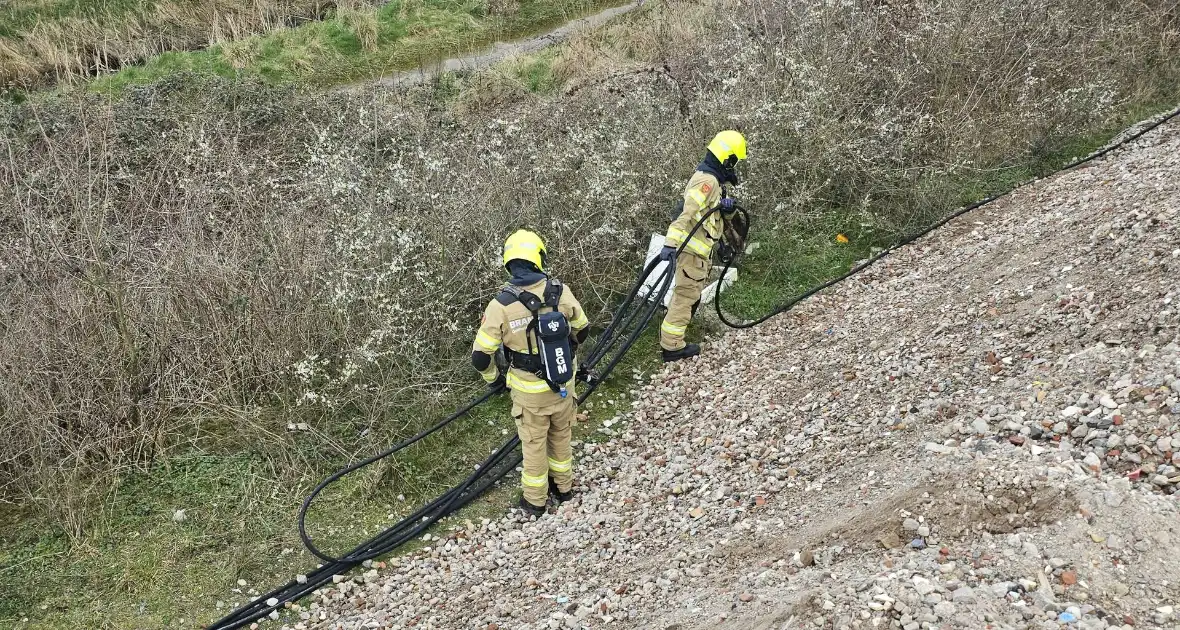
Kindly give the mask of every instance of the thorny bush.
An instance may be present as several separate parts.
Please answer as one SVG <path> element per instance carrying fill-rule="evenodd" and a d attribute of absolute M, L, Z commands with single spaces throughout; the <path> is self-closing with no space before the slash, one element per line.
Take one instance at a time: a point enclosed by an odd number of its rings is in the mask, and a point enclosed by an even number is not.
<path fill-rule="evenodd" d="M 765 230 L 840 210 L 885 234 L 900 233 L 944 210 L 963 182 L 1032 156 L 1176 96 L 1180 23 L 1176 2 L 1096 3 L 1089 0 L 970 0 L 818 3 L 787 0 L 745 0 L 714 3 L 653 2 L 630 19 L 571 41 L 552 61 L 562 92 L 541 97 L 504 81 L 499 68 L 407 90 L 354 89 L 321 94 L 179 76 L 108 102 L 86 95 L 37 98 L 1 109 L 0 220 L 0 487 L 9 497 L 38 497 L 42 507 L 81 528 L 79 487 L 90 487 L 212 434 L 267 453 L 296 478 L 345 453 L 363 453 L 407 431 L 452 400 L 456 387 L 476 387 L 464 357 L 482 307 L 502 280 L 498 257 L 501 240 L 517 226 L 536 228 L 549 244 L 553 266 L 602 322 L 617 291 L 630 280 L 648 233 L 663 230 L 668 211 L 711 133 L 730 126 L 746 130 L 752 151 L 741 192 Z M 285 427 L 297 419 L 338 444 L 313 458 L 291 456 Z"/>

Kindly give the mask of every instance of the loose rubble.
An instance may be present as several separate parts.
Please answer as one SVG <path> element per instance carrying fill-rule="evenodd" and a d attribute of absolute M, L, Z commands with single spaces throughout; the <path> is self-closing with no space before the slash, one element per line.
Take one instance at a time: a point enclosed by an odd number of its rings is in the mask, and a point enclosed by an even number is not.
<path fill-rule="evenodd" d="M 1180 627 L 1180 510 L 1180 126 L 1169 125 L 1099 162 L 1050 178 L 970 214 L 758 329 L 726 334 L 696 360 L 674 364 L 651 378 L 629 412 L 602 429 L 607 441 L 578 445 L 579 498 L 535 522 L 516 513 L 457 526 L 418 551 L 340 580 L 295 606 L 280 624 L 291 629 L 364 628 L 479 629 L 675 628 L 1130 629 Z"/>

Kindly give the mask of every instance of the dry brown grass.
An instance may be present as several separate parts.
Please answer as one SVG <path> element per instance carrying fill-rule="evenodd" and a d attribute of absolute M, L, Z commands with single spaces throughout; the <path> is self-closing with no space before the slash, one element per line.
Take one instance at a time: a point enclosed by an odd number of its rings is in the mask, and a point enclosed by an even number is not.
<path fill-rule="evenodd" d="M 307 472 L 308 460 L 370 450 L 400 432 L 407 409 L 422 418 L 454 389 L 474 385 L 464 358 L 480 309 L 500 280 L 496 255 L 503 236 L 517 226 L 533 226 L 549 241 L 557 271 L 600 317 L 631 273 L 646 233 L 663 229 L 667 208 L 716 128 L 745 128 L 753 147 L 741 197 L 756 209 L 760 232 L 839 212 L 880 233 L 902 231 L 943 211 L 975 182 L 1175 96 L 1180 65 L 1176 2 L 1097 6 L 1085 0 L 955 0 L 905 9 L 760 0 L 716 6 L 674 2 L 571 44 L 557 62 L 569 89 L 548 99 L 521 92 L 521 84 L 491 70 L 448 87 L 319 94 L 211 79 L 169 80 L 108 103 L 94 96 L 37 97 L 22 105 L 0 105 L 0 230 L 0 493 L 33 502 L 81 532 L 89 500 L 111 477 L 192 445 L 258 449 L 294 479 Z M 288 422 L 305 421 L 326 438 L 322 452 L 292 452 L 281 438 Z"/>

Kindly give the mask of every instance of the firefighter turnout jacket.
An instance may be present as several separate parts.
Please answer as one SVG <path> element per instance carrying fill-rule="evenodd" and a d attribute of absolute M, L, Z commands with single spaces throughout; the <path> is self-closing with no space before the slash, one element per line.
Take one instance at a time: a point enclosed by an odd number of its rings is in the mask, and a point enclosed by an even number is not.
<path fill-rule="evenodd" d="M 723 219 L 720 213 L 714 213 L 689 239 L 689 233 L 700 220 L 704 214 L 718 205 L 722 197 L 721 184 L 713 174 L 698 170 L 690 179 L 685 189 L 683 208 L 679 216 L 673 222 L 666 233 L 665 246 L 678 247 L 688 239 L 684 251 L 709 261 L 715 243 L 721 238 L 723 231 Z"/>

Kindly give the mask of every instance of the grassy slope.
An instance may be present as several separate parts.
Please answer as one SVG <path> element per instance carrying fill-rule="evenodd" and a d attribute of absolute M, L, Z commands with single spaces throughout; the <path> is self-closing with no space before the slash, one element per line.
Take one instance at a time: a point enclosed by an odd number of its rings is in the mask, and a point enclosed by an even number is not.
<path fill-rule="evenodd" d="M 276 83 L 296 82 L 314 85 L 339 85 L 426 65 L 439 60 L 488 46 L 492 42 L 544 31 L 559 24 L 608 7 L 625 4 L 627 0 L 518 0 L 504 10 L 492 12 L 484 0 L 393 0 L 387 3 L 360 2 L 353 8 L 340 9 L 329 19 L 308 22 L 293 28 L 281 28 L 239 40 L 214 44 L 203 50 L 165 52 L 89 82 L 93 90 L 118 92 L 132 85 L 149 83 L 179 72 L 190 72 L 223 76 L 251 75 Z M 180 47 L 165 45 L 166 32 L 141 32 L 128 24 L 154 24 L 153 8 L 166 3 L 146 0 L 17 0 L 0 6 L 0 52 L 6 44 L 19 54 L 11 60 L 0 55 L 0 78 L 10 71 L 36 85 L 44 85 L 42 76 L 19 60 L 19 55 L 32 54 L 21 41 L 22 37 L 49 38 L 40 43 L 66 57 L 80 56 L 67 72 L 76 72 L 92 60 L 77 51 L 76 35 L 50 34 L 37 30 L 43 25 L 75 24 L 86 21 L 90 30 L 110 29 L 121 38 L 146 38 L 164 49 Z M 188 37 L 202 28 L 201 24 L 187 23 L 184 30 Z M 116 48 L 137 48 L 129 42 Z M 221 15 L 214 9 L 208 17 Z"/>
<path fill-rule="evenodd" d="M 31 622 L 16 627 L 46 628 L 194 626 L 218 616 L 217 601 L 233 606 L 247 598 L 229 591 L 240 577 L 253 589 L 266 590 L 317 564 L 302 548 L 294 527 L 295 511 L 313 475 L 293 485 L 260 466 L 261 458 L 216 449 L 172 460 L 149 475 L 126 480 L 100 528 L 72 553 L 66 535 L 14 513 L 0 517 L 0 568 L 0 591 L 8 594 L 0 603 L 0 625 L 14 624 L 27 615 Z M 395 465 L 352 477 L 327 493 L 310 529 L 334 551 L 395 521 L 391 518 L 449 485 L 513 430 L 503 397 L 401 457 Z M 872 231 L 837 213 L 809 225 L 760 225 L 756 214 L 751 239 L 762 245 L 743 262 L 740 280 L 725 296 L 726 309 L 746 317 L 757 315 L 809 287 L 841 273 L 876 247 L 887 245 L 894 236 Z M 589 421 L 578 427 L 580 439 L 599 439 L 603 422 L 628 408 L 632 388 L 660 367 L 654 325 L 588 405 Z M 1070 159 L 1103 145 L 1118 129 L 1110 129 L 961 184 L 960 204 L 1007 189 L 1030 177 L 1050 174 Z M 460 520 L 500 515 L 515 496 L 515 479 L 510 479 L 454 518 Z M 440 452 L 461 454 L 463 464 L 444 471 L 432 466 Z M 177 508 L 187 508 L 185 521 L 175 524 L 170 517 Z M 850 238 L 846 245 L 834 239 L 841 232 Z M 454 395 L 448 402 L 459 404 L 466 396 Z M 428 487 L 414 482 L 422 478 L 434 480 Z M 702 325 L 690 332 L 699 339 Z"/>
<path fill-rule="evenodd" d="M 148 83 L 178 72 L 208 73 L 229 77 L 239 74 L 256 75 L 275 83 L 297 82 L 315 85 L 339 85 L 426 65 L 447 57 L 481 48 L 499 40 L 513 38 L 544 30 L 603 8 L 625 4 L 625 0 L 522 0 L 516 12 L 500 15 L 487 14 L 484 3 L 471 0 L 396 0 L 378 9 L 349 12 L 330 19 L 212 47 L 202 51 L 165 53 L 139 66 L 129 67 L 93 82 L 95 89 L 119 91 L 131 85 Z"/>

